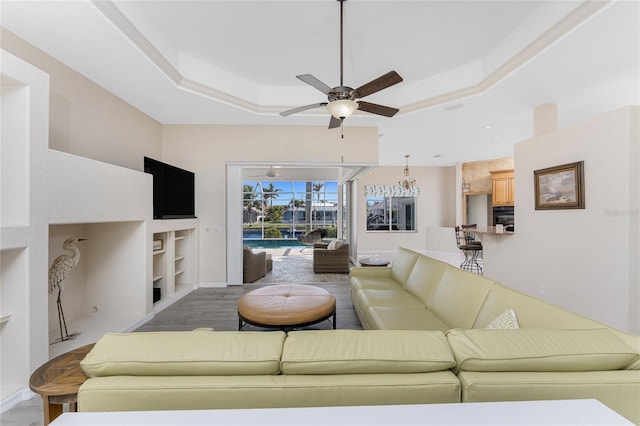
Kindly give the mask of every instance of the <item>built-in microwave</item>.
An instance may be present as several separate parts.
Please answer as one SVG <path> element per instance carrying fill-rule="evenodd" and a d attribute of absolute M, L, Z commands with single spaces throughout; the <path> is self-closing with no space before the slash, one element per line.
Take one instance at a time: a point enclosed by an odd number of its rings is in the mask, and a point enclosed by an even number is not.
<path fill-rule="evenodd" d="M 506 227 L 514 227 L 514 206 L 493 206 L 493 222 L 494 226 L 498 224 L 502 224 Z"/>

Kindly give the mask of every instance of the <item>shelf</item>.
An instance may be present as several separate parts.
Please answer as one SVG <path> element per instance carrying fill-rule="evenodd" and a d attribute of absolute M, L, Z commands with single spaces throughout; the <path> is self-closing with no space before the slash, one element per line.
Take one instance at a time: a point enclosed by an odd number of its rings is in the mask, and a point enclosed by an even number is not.
<path fill-rule="evenodd" d="M 153 277 L 153 282 L 154 282 L 158 281 L 164 277 L 162 274 L 158 275 Z"/>
<path fill-rule="evenodd" d="M 9 321 L 12 315 L 12 313 L 11 312 L 8 312 L 4 313 L 0 313 L 0 324 L 3 324 Z"/>
<path fill-rule="evenodd" d="M 161 298 L 153 304 L 155 310 L 159 310 L 176 299 L 180 295 L 193 289 L 193 285 L 189 286 L 182 286 L 178 281 L 188 281 L 194 278 L 194 262 L 192 257 L 195 247 L 195 238 L 197 226 L 197 221 L 172 220 L 165 221 L 154 221 L 154 231 L 153 236 L 154 240 L 163 240 L 162 252 L 167 254 L 155 256 L 161 252 L 154 250 L 153 265 L 153 276 L 162 276 L 161 280 L 154 279 L 152 287 L 161 289 Z"/>
<path fill-rule="evenodd" d="M 50 359 L 76 348 L 96 341 L 102 337 L 105 333 L 121 333 L 128 332 L 138 327 L 145 317 L 144 315 L 136 314 L 109 314 L 96 313 L 79 317 L 67 322 L 68 330 L 70 334 L 73 332 L 81 332 L 76 338 L 63 341 L 54 341 L 61 336 L 58 329 L 49 331 L 50 338 L 49 355 Z M 57 327 L 57 321 L 55 325 Z"/>
<path fill-rule="evenodd" d="M 155 250 L 153 253 L 154 256 L 157 255 L 167 252 L 166 251 L 165 249 L 160 249 L 162 250 Z"/>

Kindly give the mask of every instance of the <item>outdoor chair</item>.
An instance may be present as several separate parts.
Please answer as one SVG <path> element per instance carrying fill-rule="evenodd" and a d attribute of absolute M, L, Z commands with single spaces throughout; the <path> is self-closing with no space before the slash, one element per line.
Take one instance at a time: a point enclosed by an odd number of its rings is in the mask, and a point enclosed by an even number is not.
<path fill-rule="evenodd" d="M 250 247 L 244 246 L 243 249 L 243 283 L 251 283 L 265 276 L 267 272 L 272 270 L 273 262 L 270 254 L 263 252 L 253 252 Z"/>
<path fill-rule="evenodd" d="M 313 267 L 314 273 L 336 273 L 345 274 L 350 272 L 349 244 L 343 243 L 339 240 L 334 243 L 329 243 L 319 242 L 314 244 L 313 259 Z M 333 248 L 330 244 L 339 245 L 337 248 Z"/>

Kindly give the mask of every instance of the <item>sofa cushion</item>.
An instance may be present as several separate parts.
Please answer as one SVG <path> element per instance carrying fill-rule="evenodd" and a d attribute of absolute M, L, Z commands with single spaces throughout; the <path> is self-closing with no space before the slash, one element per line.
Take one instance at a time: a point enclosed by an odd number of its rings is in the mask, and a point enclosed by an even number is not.
<path fill-rule="evenodd" d="M 443 262 L 421 255 L 417 260 L 404 286 L 407 291 L 411 293 L 422 301 L 426 307 L 434 294 L 443 275 L 449 265 Z"/>
<path fill-rule="evenodd" d="M 396 307 L 372 307 L 368 308 L 369 318 L 370 322 L 369 327 L 373 329 L 398 330 L 439 330 L 445 332 L 451 328 L 433 313 L 425 308 L 407 308 L 398 306 Z"/>
<path fill-rule="evenodd" d="M 390 268 L 377 268 L 370 267 L 366 268 L 351 268 L 351 287 L 359 289 L 401 289 L 400 284 L 395 282 L 391 277 Z M 374 274 L 354 274 L 354 270 L 362 270 L 360 269 L 375 270 L 385 270 L 389 273 L 380 275 Z"/>
<path fill-rule="evenodd" d="M 543 400 L 583 399 L 596 399 L 636 424 L 640 424 L 640 404 L 638 404 L 638 390 L 640 386 L 640 372 L 617 370 L 615 371 L 565 372 L 471 372 L 465 371 L 458 374 L 462 389 L 462 402 L 512 401 Z M 585 417 L 584 424 L 598 424 L 597 420 L 592 417 Z M 522 424 L 533 422 L 526 422 L 524 418 Z"/>
<path fill-rule="evenodd" d="M 219 409 L 281 408 L 321 406 L 351 406 L 398 404 L 452 403 L 460 401 L 460 383 L 451 370 L 425 373 L 402 374 L 291 375 L 264 376 L 153 376 L 141 377 L 125 376 L 90 378 L 82 385 L 78 393 L 78 410 L 84 412 Z M 139 413 L 135 421 L 128 421 L 130 425 L 143 423 L 144 413 Z M 311 419 L 308 423 L 322 424 L 324 419 Z M 254 418 L 252 424 L 260 424 L 260 419 Z M 108 424 L 105 420 L 93 424 Z M 195 424 L 185 420 L 182 424 Z M 212 424 L 199 422 L 201 426 Z"/>
<path fill-rule="evenodd" d="M 103 336 L 81 363 L 81 367 L 89 377 L 124 375 L 142 376 L 219 375 L 270 375 L 279 373 L 279 366 L 285 334 L 284 332 L 212 332 L 194 331 L 192 332 L 154 332 L 121 334 L 111 333 Z"/>
<path fill-rule="evenodd" d="M 520 328 L 553 328 L 576 329 L 584 328 L 589 329 L 604 328 L 604 325 L 541 300 L 510 289 L 502 285 L 497 284 L 491 288 L 472 328 L 485 328 L 495 318 L 507 309 L 511 308 L 516 312 Z"/>
<path fill-rule="evenodd" d="M 428 308 L 435 313 L 452 328 L 471 328 L 480 309 L 491 287 L 495 285 L 495 282 L 480 276 L 449 266 L 446 270 L 441 279 L 437 289 L 430 301 Z"/>
<path fill-rule="evenodd" d="M 290 332 L 285 342 L 282 356 L 281 367 L 283 374 L 312 374 L 316 375 L 335 374 L 380 374 L 403 373 L 423 373 L 450 369 L 456 364 L 445 336 L 442 332 L 403 330 L 308 330 Z"/>
<path fill-rule="evenodd" d="M 639 354 L 618 338 L 614 333 L 607 329 L 581 329 L 573 330 L 551 329 L 485 330 L 484 329 L 468 330 L 455 329 L 448 332 L 447 337 L 454 353 L 459 371 L 491 371 L 496 372 L 519 371 L 541 372 L 602 371 L 622 369 L 638 358 Z"/>
<path fill-rule="evenodd" d="M 391 269 L 391 275 L 394 280 L 404 286 L 418 258 L 419 254 L 411 250 L 405 248 L 399 247 L 393 258 Z"/>
<path fill-rule="evenodd" d="M 361 300 L 369 307 L 376 307 L 381 306 L 407 308 L 425 308 L 421 301 L 411 294 L 404 290 L 398 287 L 397 289 L 393 290 L 362 289 L 357 292 Z"/>
<path fill-rule="evenodd" d="M 340 240 L 332 240 L 328 245 L 326 249 L 329 250 L 335 250 L 343 246 L 343 242 Z"/>

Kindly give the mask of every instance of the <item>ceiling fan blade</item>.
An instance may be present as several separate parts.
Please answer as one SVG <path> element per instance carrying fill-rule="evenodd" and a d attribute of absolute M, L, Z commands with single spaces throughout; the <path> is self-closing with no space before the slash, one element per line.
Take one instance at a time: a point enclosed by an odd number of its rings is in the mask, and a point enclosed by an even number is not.
<path fill-rule="evenodd" d="M 331 116 L 328 128 L 331 129 L 337 128 L 341 126 L 342 124 L 342 120 L 338 119 L 332 115 Z"/>
<path fill-rule="evenodd" d="M 322 102 L 324 103 L 319 103 L 302 106 L 298 107 L 282 112 L 278 114 L 284 117 L 287 116 L 307 110 L 315 108 L 317 108 L 328 105 L 327 104 L 327 102 Z"/>
<path fill-rule="evenodd" d="M 369 95 L 401 82 L 403 81 L 402 77 L 395 71 L 391 71 L 369 82 L 354 90 L 357 95 L 356 98 L 362 98 Z"/>
<path fill-rule="evenodd" d="M 302 74 L 295 77 L 315 88 L 323 93 L 327 95 L 332 91 L 332 88 L 327 85 L 318 79 L 314 76 L 310 74 Z"/>
<path fill-rule="evenodd" d="M 399 110 L 399 109 L 382 105 L 367 102 L 363 101 L 358 101 L 359 106 L 359 110 L 379 115 L 389 117 L 393 117 Z"/>

